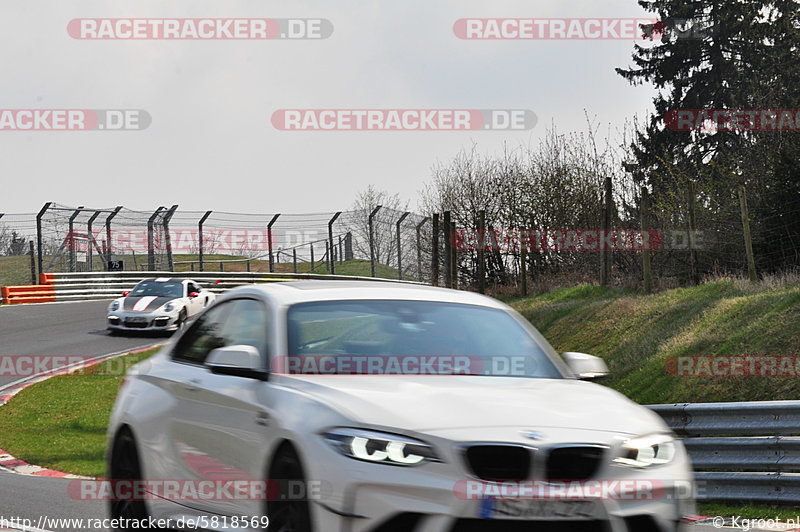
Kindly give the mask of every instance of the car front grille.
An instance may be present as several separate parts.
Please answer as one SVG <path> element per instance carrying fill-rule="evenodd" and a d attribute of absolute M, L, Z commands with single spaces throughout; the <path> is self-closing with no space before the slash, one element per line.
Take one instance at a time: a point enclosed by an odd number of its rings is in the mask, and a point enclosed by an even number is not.
<path fill-rule="evenodd" d="M 546 464 L 546 479 L 551 480 L 582 480 L 592 478 L 598 470 L 606 448 L 598 445 L 592 446 L 569 446 L 553 448 L 548 454 Z"/>
<path fill-rule="evenodd" d="M 150 326 L 150 322 L 148 321 L 143 321 L 141 322 L 123 322 L 123 325 L 127 328 L 142 329 L 146 328 Z"/>
<path fill-rule="evenodd" d="M 530 478 L 532 450 L 524 446 L 512 445 L 472 445 L 466 449 L 464 455 L 469 468 L 476 477 L 486 480 L 522 480 Z"/>

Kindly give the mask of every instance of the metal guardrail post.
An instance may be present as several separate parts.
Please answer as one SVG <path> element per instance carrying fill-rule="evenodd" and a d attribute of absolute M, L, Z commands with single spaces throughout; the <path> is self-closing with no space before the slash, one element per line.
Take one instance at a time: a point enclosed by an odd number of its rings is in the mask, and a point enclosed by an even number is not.
<path fill-rule="evenodd" d="M 337 211 L 328 223 L 328 232 L 331 252 L 333 249 L 334 245 L 333 232 L 333 225 L 338 218 L 341 214 L 341 211 Z M 332 251 L 329 256 L 330 268 L 331 274 L 335 274 L 335 264 L 334 255 Z"/>
<path fill-rule="evenodd" d="M 370 253 L 371 271 L 371 276 L 375 277 L 376 268 L 375 261 L 374 238 L 373 221 L 374 217 L 381 208 L 383 206 L 377 205 L 370 214 L 368 218 L 369 242 Z"/>
<path fill-rule="evenodd" d="M 443 221 L 444 227 L 443 226 L 445 239 L 444 246 L 444 265 L 445 267 L 444 278 L 445 288 L 453 288 L 452 275 L 452 255 L 453 257 L 451 235 L 452 228 L 451 215 L 451 211 L 444 211 Z"/>
<path fill-rule="evenodd" d="M 478 286 L 478 290 L 481 294 L 485 294 L 486 288 L 486 261 L 485 257 L 486 229 L 486 211 L 481 209 L 478 213 L 478 237 L 479 241 L 478 245 L 477 258 L 478 263 L 477 268 Z"/>
<path fill-rule="evenodd" d="M 272 234 L 272 226 L 277 220 L 280 215 L 280 213 L 274 215 L 268 225 L 268 232 L 267 236 L 268 242 L 269 264 L 269 269 L 270 273 L 274 273 L 273 243 Z"/>
<path fill-rule="evenodd" d="M 417 269 L 418 281 L 422 281 L 422 261 L 421 238 L 421 227 L 430 219 L 426 216 L 420 223 L 416 225 L 416 234 L 417 256 Z"/>
<path fill-rule="evenodd" d="M 171 238 L 169 230 L 169 223 L 174 214 L 178 207 L 176 203 L 168 210 L 164 217 L 163 224 L 165 236 L 166 247 L 168 263 L 168 268 L 170 272 L 174 271 L 174 264 L 172 252 L 172 247 Z"/>
<path fill-rule="evenodd" d="M 434 213 L 432 216 L 432 232 L 431 265 L 431 286 L 438 286 L 439 282 L 439 264 L 440 260 L 439 249 L 439 237 L 440 233 L 439 218 L 439 213 Z"/>
<path fill-rule="evenodd" d="M 148 271 L 155 271 L 155 245 L 154 224 L 155 220 L 162 211 L 166 209 L 161 205 L 150 217 L 147 222 L 148 240 Z"/>
<path fill-rule="evenodd" d="M 402 264 L 401 257 L 402 253 L 401 232 L 401 224 L 410 213 L 409 211 L 405 211 L 401 216 L 396 223 L 397 252 L 398 268 L 398 278 L 402 281 Z"/>
<path fill-rule="evenodd" d="M 84 207 L 83 206 L 79 206 L 70 217 L 68 222 L 69 256 L 69 264 L 70 272 L 74 272 L 76 269 L 76 261 L 75 242 L 76 242 L 74 234 L 74 221 L 80 213 Z"/>
<path fill-rule="evenodd" d="M 106 265 L 105 264 L 107 271 L 110 266 L 109 262 L 113 260 L 114 255 L 113 250 L 112 241 L 111 222 L 117 215 L 123 207 L 118 205 L 109 215 L 106 219 L 105 223 L 107 243 L 107 256 L 105 257 Z"/>
<path fill-rule="evenodd" d="M 30 240 L 29 243 L 30 267 L 31 269 L 31 285 L 37 285 L 36 272 L 36 266 L 35 259 L 34 244 L 32 240 Z M 0 217 L 2 217 L 2 214 L 0 214 Z"/>
<path fill-rule="evenodd" d="M 204 270 L 204 247 L 203 228 L 203 224 L 212 213 L 214 211 L 208 210 L 198 222 L 198 249 L 199 269 L 202 273 Z"/>
<path fill-rule="evenodd" d="M 87 237 L 89 241 L 88 243 L 87 258 L 87 267 L 89 272 L 93 272 L 93 258 L 92 247 L 93 243 L 96 247 L 96 243 L 94 238 L 92 226 L 95 219 L 100 215 L 102 211 L 95 211 L 95 213 L 91 216 L 87 222 Z M 100 252 L 101 259 L 103 257 L 102 252 Z"/>
<path fill-rule="evenodd" d="M 52 204 L 52 202 L 47 202 L 39 212 L 36 217 L 37 237 L 37 246 L 38 268 L 40 274 L 43 273 L 43 248 L 42 225 L 42 218 L 48 209 Z"/>

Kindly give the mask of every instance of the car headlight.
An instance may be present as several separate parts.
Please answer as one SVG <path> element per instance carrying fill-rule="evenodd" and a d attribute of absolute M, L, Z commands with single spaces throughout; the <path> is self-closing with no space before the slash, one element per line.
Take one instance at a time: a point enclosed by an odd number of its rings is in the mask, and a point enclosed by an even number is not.
<path fill-rule="evenodd" d="M 110 304 L 109 309 L 110 311 L 114 311 L 118 310 L 120 306 L 120 302 L 117 300 L 115 300 Z"/>
<path fill-rule="evenodd" d="M 175 303 L 172 301 L 169 302 L 164 305 L 164 310 L 167 312 L 171 312 L 175 307 Z"/>
<path fill-rule="evenodd" d="M 432 447 L 422 441 L 400 435 L 350 428 L 337 428 L 322 434 L 326 441 L 335 449 L 346 456 L 356 459 L 370 462 L 394 465 L 410 466 L 417 465 L 426 461 L 433 462 L 440 461 Z"/>
<path fill-rule="evenodd" d="M 676 445 L 674 440 L 669 434 L 653 434 L 627 440 L 623 445 L 621 455 L 613 460 L 614 462 L 628 466 L 641 468 L 666 464 L 672 461 L 676 454 Z"/>

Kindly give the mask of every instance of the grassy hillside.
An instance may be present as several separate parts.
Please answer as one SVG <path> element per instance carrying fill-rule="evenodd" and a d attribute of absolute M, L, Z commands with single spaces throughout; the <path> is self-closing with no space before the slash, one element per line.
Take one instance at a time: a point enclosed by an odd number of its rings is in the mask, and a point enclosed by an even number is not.
<path fill-rule="evenodd" d="M 605 383 L 640 403 L 654 403 L 800 399 L 800 377 L 681 377 L 668 375 L 665 365 L 670 357 L 690 355 L 800 355 L 800 283 L 784 282 L 767 286 L 729 280 L 719 280 L 698 286 L 645 295 L 585 285 L 558 289 L 543 295 L 509 301 L 512 305 L 534 324 L 558 351 L 580 351 L 603 357 L 612 373 Z"/>
<path fill-rule="evenodd" d="M 21 285 L 30 284 L 31 279 L 30 274 L 30 257 L 26 255 L 22 256 L 0 256 L 0 286 Z"/>

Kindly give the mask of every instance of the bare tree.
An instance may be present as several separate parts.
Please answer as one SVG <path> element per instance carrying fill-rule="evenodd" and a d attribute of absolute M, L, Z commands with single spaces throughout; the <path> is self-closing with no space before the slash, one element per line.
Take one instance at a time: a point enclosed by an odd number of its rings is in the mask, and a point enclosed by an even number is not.
<path fill-rule="evenodd" d="M 353 236 L 354 253 L 358 256 L 365 258 L 370 258 L 368 217 L 376 206 L 381 205 L 381 209 L 374 218 L 373 227 L 373 234 L 376 262 L 384 264 L 393 264 L 396 260 L 396 222 L 404 211 L 408 211 L 408 202 L 403 203 L 398 194 L 391 195 L 387 191 L 378 189 L 373 185 L 369 185 L 366 189 L 357 194 L 351 210 L 343 223 Z"/>

